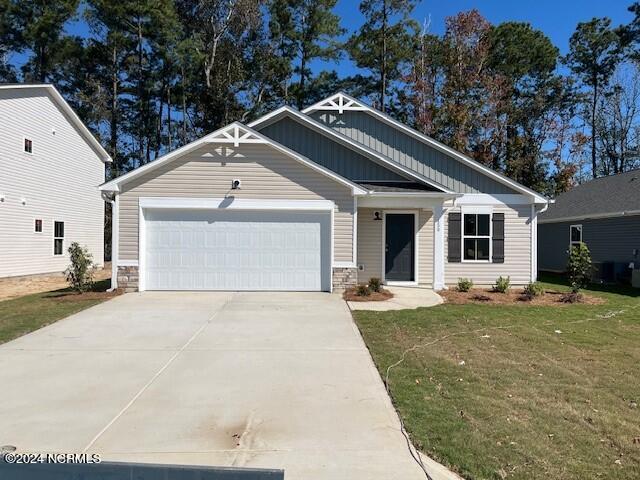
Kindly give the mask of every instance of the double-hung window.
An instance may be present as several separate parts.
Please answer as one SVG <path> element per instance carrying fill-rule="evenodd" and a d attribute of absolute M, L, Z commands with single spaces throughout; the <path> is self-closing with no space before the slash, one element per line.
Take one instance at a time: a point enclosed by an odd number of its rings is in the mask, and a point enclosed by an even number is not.
<path fill-rule="evenodd" d="M 491 236 L 491 215 L 488 213 L 464 213 L 463 218 L 462 239 L 463 261 L 490 261 L 491 253 L 490 254 Z"/>
<path fill-rule="evenodd" d="M 570 228 L 570 248 L 574 247 L 575 246 L 579 246 L 582 241 L 582 225 L 578 224 L 580 225 L 571 225 Z"/>
<path fill-rule="evenodd" d="M 64 248 L 64 222 L 60 221 L 54 221 L 54 255 L 62 255 Z"/>

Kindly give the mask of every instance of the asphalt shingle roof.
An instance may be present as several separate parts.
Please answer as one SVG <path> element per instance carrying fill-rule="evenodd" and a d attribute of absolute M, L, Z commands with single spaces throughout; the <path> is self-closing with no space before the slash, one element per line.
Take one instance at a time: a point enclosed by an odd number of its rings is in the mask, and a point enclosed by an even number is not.
<path fill-rule="evenodd" d="M 640 169 L 619 174 L 595 179 L 575 187 L 571 190 L 558 196 L 554 204 L 550 205 L 547 211 L 540 215 L 540 221 L 547 221 L 570 217 L 577 217 L 634 211 L 640 210 Z"/>
<path fill-rule="evenodd" d="M 408 182 L 375 182 L 359 183 L 363 188 L 377 192 L 437 192 L 440 191 L 425 184 L 407 181 Z"/>

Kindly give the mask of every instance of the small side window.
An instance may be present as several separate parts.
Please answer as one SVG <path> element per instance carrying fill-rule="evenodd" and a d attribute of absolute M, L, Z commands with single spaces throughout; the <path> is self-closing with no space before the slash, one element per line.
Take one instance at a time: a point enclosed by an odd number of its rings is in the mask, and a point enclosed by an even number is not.
<path fill-rule="evenodd" d="M 24 152 L 29 153 L 33 153 L 33 143 L 31 139 L 25 138 L 24 139 Z"/>
<path fill-rule="evenodd" d="M 43 224 L 41 219 L 36 219 L 34 229 L 35 233 L 42 233 L 42 228 Z"/>
<path fill-rule="evenodd" d="M 58 221 L 54 221 L 54 255 L 62 255 L 64 248 L 64 222 Z"/>
<path fill-rule="evenodd" d="M 582 241 L 582 225 L 571 225 L 570 228 L 570 247 L 573 247 L 578 245 L 583 242 Z"/>

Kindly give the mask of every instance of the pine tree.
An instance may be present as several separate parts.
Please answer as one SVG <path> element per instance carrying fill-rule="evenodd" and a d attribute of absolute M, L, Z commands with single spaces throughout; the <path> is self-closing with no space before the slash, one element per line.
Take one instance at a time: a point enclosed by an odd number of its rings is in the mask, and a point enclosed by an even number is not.
<path fill-rule="evenodd" d="M 363 86 L 366 92 L 377 96 L 377 106 L 383 111 L 389 111 L 388 98 L 393 84 L 405 76 L 408 63 L 417 47 L 419 26 L 409 16 L 415 6 L 415 0 L 363 0 L 360 4 L 360 10 L 365 17 L 365 21 L 360 30 L 351 36 L 347 44 L 347 48 L 351 57 L 359 68 L 363 68 L 371 72 L 371 78 L 364 79 Z"/>

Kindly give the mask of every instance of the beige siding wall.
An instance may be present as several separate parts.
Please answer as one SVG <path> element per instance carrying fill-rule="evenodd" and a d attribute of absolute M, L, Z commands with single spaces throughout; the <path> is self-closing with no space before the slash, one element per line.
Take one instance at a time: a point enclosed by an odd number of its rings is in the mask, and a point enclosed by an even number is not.
<path fill-rule="evenodd" d="M 97 263 L 102 264 L 104 256 L 104 204 L 98 186 L 105 181 L 105 168 L 103 163 L 81 134 L 43 88 L 0 90 L 0 195 L 4 195 L 4 201 L 0 202 L 0 277 L 28 275 L 63 271 L 69 264 L 67 248 L 74 241 L 86 246 Z M 54 221 L 63 221 L 65 225 L 64 255 L 53 256 L 53 237 Z M 24 137 L 33 140 L 33 154 L 24 152 Z M 34 233 L 35 218 L 43 221 L 43 233 Z"/>
<path fill-rule="evenodd" d="M 138 260 L 138 197 L 186 197 L 199 198 L 231 196 L 248 199 L 279 199 L 306 200 L 325 199 L 334 201 L 336 205 L 334 216 L 334 262 L 352 262 L 353 200 L 350 189 L 266 145 L 242 145 L 238 148 L 206 146 L 187 154 L 183 157 L 160 167 L 124 185 L 120 198 L 120 225 L 119 260 Z M 241 189 L 230 191 L 231 181 L 236 178 L 242 180 Z"/>
<path fill-rule="evenodd" d="M 470 278 L 478 285 L 492 285 L 499 276 L 510 276 L 512 284 L 522 284 L 530 282 L 531 270 L 531 244 L 530 205 L 520 205 L 506 206 L 493 206 L 493 213 L 504 212 L 505 222 L 505 258 L 504 263 L 451 263 L 447 262 L 448 242 L 448 219 L 445 219 L 445 281 L 447 285 L 455 285 L 460 277 Z M 446 212 L 459 212 L 459 209 L 451 209 Z"/>
<path fill-rule="evenodd" d="M 363 270 L 358 269 L 358 282 L 361 283 L 367 282 L 371 277 L 382 278 L 382 254 L 383 222 L 373 220 L 376 209 L 366 208 L 358 208 L 358 214 L 357 237 L 357 262 L 358 266 L 363 266 Z"/>
<path fill-rule="evenodd" d="M 358 208 L 358 215 L 357 264 L 363 266 L 363 270 L 358 270 L 358 282 L 363 283 L 374 277 L 381 278 L 383 266 L 383 222 L 373 220 L 375 211 L 382 209 L 366 208 Z M 421 210 L 419 213 L 418 224 L 418 280 L 419 284 L 431 285 L 433 273 L 433 217 L 430 211 Z M 384 210 L 392 213 L 394 210 Z"/>

